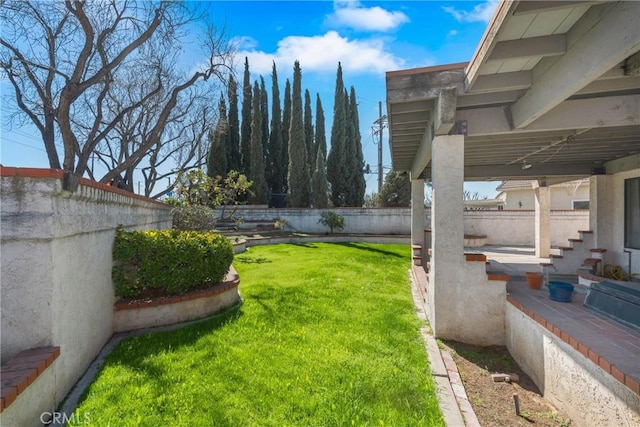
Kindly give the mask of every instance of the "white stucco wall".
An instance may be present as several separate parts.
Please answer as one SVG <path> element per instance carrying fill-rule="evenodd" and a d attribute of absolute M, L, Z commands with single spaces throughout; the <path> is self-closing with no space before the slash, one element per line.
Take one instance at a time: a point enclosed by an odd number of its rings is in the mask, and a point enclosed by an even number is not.
<path fill-rule="evenodd" d="M 616 174 L 602 178 L 598 176 L 592 177 L 592 180 L 599 179 L 604 179 L 604 187 L 600 193 L 605 193 L 609 203 L 603 203 L 598 212 L 603 218 L 597 221 L 599 229 L 596 236 L 599 247 L 607 249 L 605 256 L 606 263 L 621 266 L 626 273 L 628 271 L 629 261 L 629 256 L 631 256 L 631 273 L 640 273 L 640 249 L 624 248 L 624 181 L 627 179 L 640 177 L 640 168 L 630 171 Z M 630 255 L 624 252 L 625 250 L 629 251 Z"/>
<path fill-rule="evenodd" d="M 545 398 L 568 415 L 577 425 L 611 427 L 628 427 L 640 425 L 640 397 L 555 335 L 551 333 L 510 303 L 506 303 L 506 346 L 520 367 L 530 376 Z"/>
<path fill-rule="evenodd" d="M 17 353 L 30 348 L 52 345 L 60 347 L 61 353 L 55 364 L 54 387 L 55 395 L 46 395 L 49 385 L 40 389 L 52 410 L 63 398 L 113 333 L 113 306 L 115 298 L 111 277 L 112 250 L 116 227 L 121 224 L 128 229 L 166 228 L 170 226 L 170 208 L 163 204 L 84 180 L 74 193 L 63 191 L 60 173 L 52 173 L 53 177 L 43 177 L 44 173 L 10 168 L 4 168 L 0 180 L 1 204 L 0 250 L 2 254 L 1 261 L 1 356 L 3 362 Z M 23 394 L 1 414 L 3 420 L 21 407 L 20 401 L 27 398 L 28 394 Z"/>
<path fill-rule="evenodd" d="M 568 187 L 563 184 L 550 186 L 550 205 L 552 210 L 573 210 L 573 200 L 589 200 L 589 184 L 581 184 L 574 193 Z M 534 210 L 534 192 L 533 188 L 517 188 L 504 191 L 503 197 L 500 197 L 505 201 L 504 210 Z"/>
<path fill-rule="evenodd" d="M 534 220 L 535 215 L 533 211 L 506 211 L 485 210 L 481 211 L 464 211 L 464 234 L 487 235 L 487 244 L 519 245 L 534 246 Z M 410 208 L 337 208 L 325 210 L 337 212 L 345 218 L 345 227 L 342 233 L 368 234 L 390 234 L 411 235 L 411 217 Z M 244 208 L 237 212 L 247 221 L 274 221 L 279 217 L 287 220 L 286 230 L 311 233 L 326 233 L 328 228 L 318 223 L 323 210 L 315 209 L 270 209 Z M 551 211 L 551 244 L 557 246 L 567 246 L 569 238 L 578 238 L 578 230 L 589 230 L 589 212 L 584 210 L 575 210 L 571 211 Z M 430 210 L 427 208 L 425 216 L 425 229 L 430 227 Z"/>
<path fill-rule="evenodd" d="M 504 245 L 533 246 L 535 235 L 535 212 L 531 211 L 466 211 L 464 220 L 465 234 L 480 235 L 487 235 L 487 245 Z M 578 231 L 589 229 L 589 212 L 584 210 L 574 210 L 570 211 L 551 211 L 550 222 L 551 246 L 567 246 L 569 238 L 578 238 Z"/>
<path fill-rule="evenodd" d="M 287 219 L 286 231 L 292 231 L 322 234 L 330 230 L 318 222 L 323 212 L 333 211 L 344 217 L 344 228 L 341 233 L 368 234 L 400 234 L 409 235 L 411 230 L 411 218 L 409 208 L 344 208 L 320 209 L 303 209 L 289 208 L 275 209 L 241 208 L 236 212 L 247 221 L 274 221 L 279 218 Z"/>

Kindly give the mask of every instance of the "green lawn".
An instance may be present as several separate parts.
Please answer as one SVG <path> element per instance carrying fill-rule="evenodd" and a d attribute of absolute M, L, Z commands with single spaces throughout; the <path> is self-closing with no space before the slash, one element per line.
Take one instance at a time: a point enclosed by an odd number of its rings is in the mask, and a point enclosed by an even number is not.
<path fill-rule="evenodd" d="M 240 291 L 245 302 L 239 309 L 176 331 L 151 334 L 124 340 L 113 352 L 77 410 L 79 421 L 89 412 L 92 425 L 101 426 L 343 426 L 355 425 L 430 426 L 443 425 L 419 329 L 421 324 L 415 315 L 407 273 L 411 251 L 407 245 L 351 244 L 319 244 L 259 246 L 235 257 L 234 265 L 241 278 Z"/>

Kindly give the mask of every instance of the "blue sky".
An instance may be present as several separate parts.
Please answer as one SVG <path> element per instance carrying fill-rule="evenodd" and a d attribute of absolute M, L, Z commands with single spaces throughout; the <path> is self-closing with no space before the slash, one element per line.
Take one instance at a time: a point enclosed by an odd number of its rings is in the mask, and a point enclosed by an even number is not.
<path fill-rule="evenodd" d="M 248 56 L 252 81 L 262 75 L 269 89 L 272 63 L 276 63 L 282 95 L 286 78 L 291 80 L 294 61 L 299 59 L 302 71 L 302 88 L 310 90 L 315 118 L 315 94 L 320 94 L 326 119 L 327 139 L 329 139 L 337 63 L 342 62 L 344 85 L 355 87 L 358 97 L 362 139 L 365 159 L 375 173 L 378 161 L 377 137 L 372 136 L 371 128 L 378 115 L 378 102 L 382 101 L 385 115 L 385 71 L 469 61 L 472 57 L 496 6 L 497 0 L 484 1 L 333 1 L 217 1 L 200 5 L 207 7 L 217 25 L 224 25 L 226 34 L 237 47 L 237 73 L 241 80 L 244 58 Z M 27 128 L 9 130 L 4 116 L 2 126 L 1 163 L 8 166 L 48 167 L 44 150 L 37 136 Z M 467 189 L 492 198 L 495 194 L 496 183 L 475 183 L 466 185 Z M 388 143 L 388 132 L 384 131 L 383 162 L 385 174 L 390 170 L 391 162 Z M 377 174 L 366 175 L 368 193 L 377 191 Z M 2 84 L 3 96 L 8 87 Z M 3 116 L 6 112 L 3 102 Z"/>

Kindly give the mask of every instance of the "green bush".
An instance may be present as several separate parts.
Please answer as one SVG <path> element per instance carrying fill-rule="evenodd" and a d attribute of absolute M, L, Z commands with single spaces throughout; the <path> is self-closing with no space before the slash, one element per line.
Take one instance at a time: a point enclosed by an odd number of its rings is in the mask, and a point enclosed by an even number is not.
<path fill-rule="evenodd" d="M 202 284 L 218 284 L 224 279 L 233 259 L 233 248 L 228 239 L 218 234 L 173 230 L 158 230 L 125 232 L 119 227 L 116 234 L 113 252 L 114 266 L 112 272 L 116 295 L 120 297 L 137 297 L 150 290 L 161 290 L 169 294 L 183 294 Z"/>
<path fill-rule="evenodd" d="M 195 205 L 190 206 L 183 206 L 177 207 L 172 210 L 172 225 L 174 229 L 189 231 L 211 231 L 215 229 L 216 223 L 216 214 L 214 210 L 207 206 Z"/>
<path fill-rule="evenodd" d="M 344 228 L 344 217 L 332 211 L 327 212 L 323 212 L 318 222 L 330 228 L 330 233 L 333 235 L 334 229 L 341 230 Z"/>

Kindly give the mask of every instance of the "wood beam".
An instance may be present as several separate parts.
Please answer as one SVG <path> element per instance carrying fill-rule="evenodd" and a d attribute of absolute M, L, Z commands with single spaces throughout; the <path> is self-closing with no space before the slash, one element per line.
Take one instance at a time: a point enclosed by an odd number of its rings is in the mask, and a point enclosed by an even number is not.
<path fill-rule="evenodd" d="M 557 56 L 566 53 L 566 34 L 558 34 L 556 35 L 543 36 L 512 40 L 502 41 L 497 43 L 486 61 L 514 59 L 532 57 Z"/>
<path fill-rule="evenodd" d="M 640 154 L 636 154 L 630 156 L 609 161 L 604 164 L 605 169 L 607 174 L 612 174 L 617 173 L 624 172 L 635 169 L 640 169 Z"/>
<path fill-rule="evenodd" d="M 471 94 L 463 94 L 462 96 L 458 96 L 457 101 L 457 108 L 466 107 L 472 107 L 492 105 L 514 103 L 524 92 L 524 90 L 514 90 L 512 91 L 487 93 Z"/>
<path fill-rule="evenodd" d="M 484 34 L 476 50 L 472 59 L 466 68 L 466 72 L 464 84 L 465 87 L 471 87 L 475 85 L 476 80 L 479 76 L 479 69 L 485 62 L 487 54 L 491 51 L 496 42 L 496 36 L 506 18 L 511 14 L 518 4 L 515 2 L 502 1 L 498 4 L 497 9 Z"/>
<path fill-rule="evenodd" d="M 636 76 L 634 77 L 640 76 L 640 51 L 639 51 L 625 60 L 624 68 L 625 72 L 625 75 L 630 76 Z"/>
<path fill-rule="evenodd" d="M 441 89 L 436 105 L 436 110 L 434 116 L 434 135 L 448 135 L 455 123 L 456 111 L 456 101 L 457 91 L 454 87 L 453 89 Z"/>
<path fill-rule="evenodd" d="M 466 120 L 468 124 L 468 137 L 487 135 L 537 131 L 568 130 L 605 127 L 631 126 L 640 124 L 640 95 L 629 95 L 625 96 L 599 97 L 594 98 L 569 100 L 562 103 L 525 128 L 513 129 L 510 123 L 508 107 L 496 107 L 458 110 L 456 120 Z"/>
<path fill-rule="evenodd" d="M 545 178 L 553 176 L 589 176 L 595 165 L 591 162 L 577 162 L 575 163 L 551 164 L 543 164 L 535 165 L 528 169 L 522 169 L 522 165 L 501 165 L 501 164 L 481 166 L 466 166 L 464 169 L 464 175 L 465 179 L 474 180 L 491 178 L 506 179 L 516 179 L 521 178 L 532 179 Z M 431 172 L 431 168 L 425 168 L 424 173 L 428 176 Z"/>
<path fill-rule="evenodd" d="M 538 78 L 524 96 L 513 105 L 511 111 L 515 128 L 525 128 L 566 99 L 609 70 L 615 65 L 640 49 L 640 33 L 637 20 L 640 15 L 640 2 L 618 2 L 611 6 L 592 7 L 583 18 L 583 24 L 589 27 L 564 55 L 563 55 Z M 604 15 L 602 7 L 609 7 Z"/>
<path fill-rule="evenodd" d="M 446 88 L 458 88 L 461 94 L 464 89 L 464 67 L 437 71 L 395 76 L 387 76 L 386 82 L 388 103 L 401 103 L 411 101 L 417 101 L 432 100 L 438 98 L 441 89 Z"/>
<path fill-rule="evenodd" d="M 431 162 L 432 156 L 432 136 L 431 131 L 427 129 L 417 150 L 411 167 L 411 177 L 417 177 L 421 175 L 427 165 Z"/>
<path fill-rule="evenodd" d="M 531 71 L 519 71 L 515 72 L 511 72 L 485 75 L 478 76 L 474 85 L 472 86 L 467 86 L 466 93 L 492 92 L 496 92 L 510 90 L 515 90 L 528 89 L 531 85 L 533 81 Z"/>
<path fill-rule="evenodd" d="M 597 2 L 591 2 L 567 0 L 560 1 L 556 0 L 546 1 L 541 0 L 539 1 L 521 1 L 512 15 L 518 15 L 535 14 L 543 12 L 567 8 L 570 8 L 587 4 L 594 4 Z"/>

